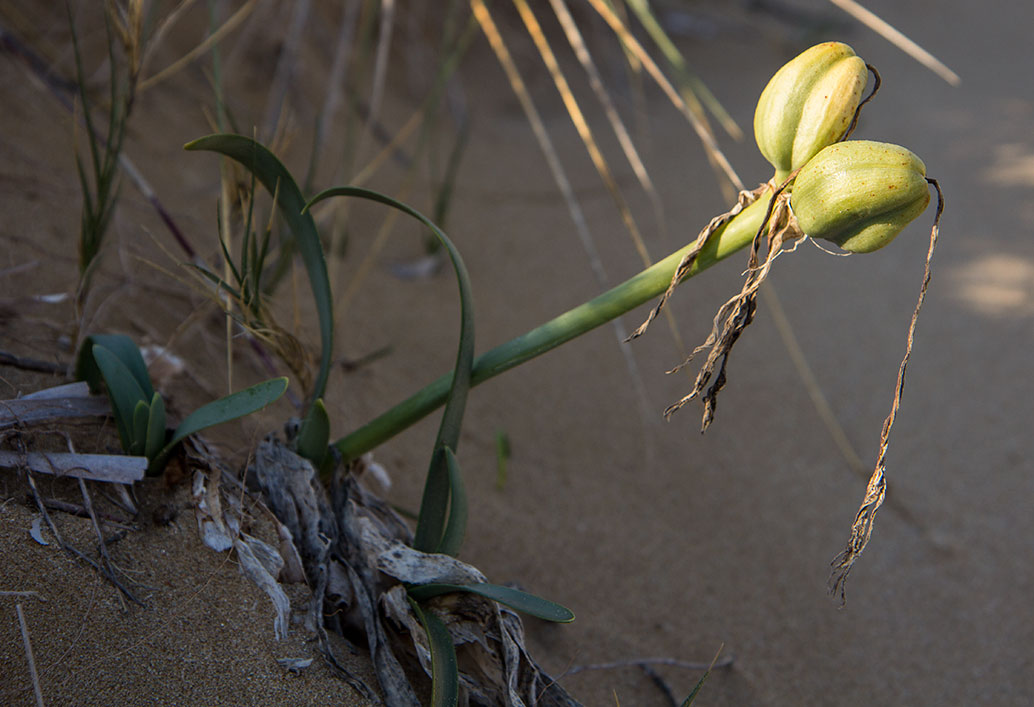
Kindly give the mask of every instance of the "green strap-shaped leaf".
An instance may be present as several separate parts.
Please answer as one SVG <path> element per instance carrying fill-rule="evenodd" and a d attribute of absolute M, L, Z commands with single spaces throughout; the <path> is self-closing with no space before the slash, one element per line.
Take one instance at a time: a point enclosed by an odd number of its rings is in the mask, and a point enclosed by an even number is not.
<path fill-rule="evenodd" d="M 330 423 L 328 413 L 321 397 L 314 401 L 302 423 L 297 437 L 296 446 L 299 454 L 312 462 L 318 469 L 328 454 L 330 431 Z"/>
<path fill-rule="evenodd" d="M 535 617 L 552 622 L 565 623 L 573 622 L 575 616 L 571 611 L 562 605 L 510 587 L 486 583 L 466 585 L 439 583 L 412 586 L 408 590 L 410 597 L 418 601 L 424 601 L 433 597 L 455 592 L 465 592 L 474 593 Z"/>
<path fill-rule="evenodd" d="M 416 549 L 426 552 L 436 552 L 441 548 L 445 532 L 446 512 L 451 498 L 450 464 L 444 448 L 457 449 L 474 360 L 474 317 L 469 277 L 461 256 L 451 240 L 432 222 L 413 208 L 386 195 L 362 188 L 343 186 L 322 191 L 309 202 L 307 209 L 325 199 L 336 196 L 361 198 L 381 203 L 405 213 L 428 227 L 447 251 L 456 274 L 461 300 L 461 326 L 456 363 L 443 415 L 428 471 L 414 543 Z"/>
<path fill-rule="evenodd" d="M 147 473 L 153 476 L 161 471 L 176 445 L 188 436 L 204 429 L 236 419 L 257 411 L 278 399 L 287 390 L 288 380 L 285 376 L 268 380 L 200 407 L 182 421 L 169 441 L 151 461 Z"/>
<path fill-rule="evenodd" d="M 138 456 L 146 456 L 145 452 L 148 430 L 148 425 L 150 412 L 148 403 L 143 400 L 139 400 L 135 405 L 132 421 L 132 432 L 130 444 L 125 450 L 129 455 Z"/>
<path fill-rule="evenodd" d="M 93 344 L 92 349 L 92 359 L 106 385 L 116 419 L 116 423 L 124 450 L 128 452 L 133 444 L 135 437 L 135 415 L 138 402 L 143 402 L 146 407 L 148 398 L 128 367 L 110 350 L 99 344 Z"/>
<path fill-rule="evenodd" d="M 96 393 L 100 392 L 101 373 L 94 359 L 93 352 L 94 345 L 102 346 L 114 355 L 126 368 L 143 392 L 144 400 L 149 400 L 154 392 L 145 362 L 138 348 L 130 337 L 119 334 L 111 335 L 93 335 L 86 337 L 77 359 L 75 372 L 76 378 L 87 382 L 92 392 Z"/>
<path fill-rule="evenodd" d="M 432 707 L 452 707 L 458 704 L 459 692 L 459 678 L 458 663 L 452 638 L 446 626 L 435 614 L 423 611 L 417 602 L 410 598 L 410 606 L 424 628 L 427 635 L 430 649 L 432 666 L 432 692 L 431 703 Z"/>
<path fill-rule="evenodd" d="M 462 545 L 465 533 L 468 511 L 467 500 L 461 474 L 457 460 L 451 448 L 443 447 L 449 483 L 449 507 L 448 520 L 440 543 L 437 552 L 450 555 L 457 555 Z"/>
<path fill-rule="evenodd" d="M 163 399 L 159 393 L 155 392 L 149 407 L 148 423 L 146 432 L 144 454 L 149 460 L 154 458 L 164 446 L 166 433 L 166 412 Z"/>
<path fill-rule="evenodd" d="M 190 435 L 207 428 L 239 418 L 257 411 L 278 399 L 287 390 L 288 380 L 285 376 L 262 382 L 202 406 L 185 418 L 175 431 L 169 444 L 173 445 Z"/>
<path fill-rule="evenodd" d="M 217 152 L 235 160 L 251 171 L 271 194 L 275 194 L 281 213 L 292 233 L 307 271 L 316 306 L 321 335 L 321 351 L 320 368 L 310 397 L 314 400 L 323 396 L 330 370 L 333 347 L 332 295 L 322 246 L 311 214 L 304 210 L 306 205 L 300 190 L 287 168 L 265 147 L 248 137 L 229 134 L 216 134 L 194 140 L 184 147 L 188 150 L 204 150 Z"/>

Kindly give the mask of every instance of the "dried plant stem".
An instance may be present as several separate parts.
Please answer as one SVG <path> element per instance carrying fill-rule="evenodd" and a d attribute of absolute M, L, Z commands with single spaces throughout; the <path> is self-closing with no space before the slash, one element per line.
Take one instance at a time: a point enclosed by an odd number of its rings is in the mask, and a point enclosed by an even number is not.
<path fill-rule="evenodd" d="M 16 609 L 25 653 L 34 690 L 36 703 L 39 707 L 43 707 L 44 703 L 42 692 L 36 667 L 27 625 L 23 612 L 22 605 L 18 602 Z"/>
<path fill-rule="evenodd" d="M 546 352 L 599 326 L 663 293 L 691 244 L 601 295 L 482 355 L 475 361 L 470 385 L 476 385 Z M 413 424 L 443 404 L 449 388 L 451 376 L 445 375 L 382 415 L 334 444 L 346 459 L 353 459 L 377 446 Z M 713 236 L 701 250 L 685 277 L 691 277 L 750 244 L 766 216 L 769 199 L 761 197 L 715 231 Z"/>

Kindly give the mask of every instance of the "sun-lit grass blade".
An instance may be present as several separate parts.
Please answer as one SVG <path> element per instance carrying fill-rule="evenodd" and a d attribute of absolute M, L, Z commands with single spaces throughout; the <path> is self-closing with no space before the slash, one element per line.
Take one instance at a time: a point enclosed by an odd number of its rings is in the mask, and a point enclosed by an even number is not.
<path fill-rule="evenodd" d="M 422 601 L 441 595 L 457 592 L 467 592 L 476 594 L 500 603 L 527 614 L 550 622 L 569 623 L 575 619 L 573 612 L 561 605 L 534 595 L 509 587 L 487 583 L 464 585 L 440 583 L 412 586 L 407 591 L 414 600 Z"/>
<path fill-rule="evenodd" d="M 458 445 L 474 359 L 474 317 L 470 281 L 463 259 L 453 243 L 438 226 L 410 206 L 378 192 L 357 187 L 342 186 L 329 189 L 319 193 L 307 205 L 307 209 L 328 198 L 338 196 L 362 198 L 383 204 L 407 214 L 428 227 L 448 253 L 456 275 L 461 303 L 461 323 L 457 356 L 443 415 L 428 471 L 414 543 L 416 549 L 426 552 L 440 552 L 446 532 L 446 511 L 452 498 L 454 512 L 466 510 L 465 496 L 452 494 L 452 488 L 462 485 L 452 483 L 452 478 L 459 480 L 459 472 L 455 462 L 454 452 Z M 449 546 L 455 553 L 459 548 L 456 540 L 460 519 L 465 525 L 465 516 L 456 516 L 456 525 L 451 528 Z"/>
<path fill-rule="evenodd" d="M 718 100 L 700 78 L 689 69 L 684 57 L 672 41 L 652 10 L 647 0 L 628 0 L 628 4 L 635 14 L 646 31 L 665 57 L 676 76 L 684 99 L 706 106 L 730 136 L 737 140 L 743 139 L 743 132 Z"/>
<path fill-rule="evenodd" d="M 119 334 L 97 334 L 86 337 L 82 346 L 76 363 L 75 374 L 76 378 L 87 382 L 92 393 L 100 393 L 101 373 L 95 362 L 93 354 L 93 345 L 100 345 L 110 352 L 125 366 L 129 373 L 141 388 L 143 398 L 149 401 L 154 392 L 146 364 L 137 346 L 130 337 Z"/>
<path fill-rule="evenodd" d="M 433 613 L 424 611 L 415 600 L 410 599 L 410 606 L 424 628 L 427 635 L 431 654 L 432 672 L 432 690 L 431 703 L 432 707 L 451 707 L 458 704 L 459 692 L 459 678 L 458 663 L 452 638 L 445 624 Z"/>
<path fill-rule="evenodd" d="M 468 509 L 467 499 L 458 462 L 451 448 L 443 447 L 449 484 L 449 510 L 448 519 L 437 552 L 454 556 L 458 554 L 464 539 L 467 521 Z"/>
<path fill-rule="evenodd" d="M 321 335 L 321 354 L 319 371 L 311 393 L 312 400 L 323 396 L 330 370 L 333 347 L 332 293 L 322 246 L 312 217 L 305 208 L 305 201 L 299 188 L 288 170 L 267 148 L 250 138 L 240 135 L 216 134 L 197 139 L 185 145 L 185 149 L 213 151 L 234 159 L 252 172 L 269 192 L 275 196 L 282 215 L 294 237 L 296 245 L 305 265 L 316 306 Z"/>
<path fill-rule="evenodd" d="M 301 426 L 296 444 L 297 452 L 302 456 L 311 461 L 318 469 L 328 453 L 330 433 L 330 423 L 328 414 L 322 398 L 317 398 L 309 410 Z"/>
<path fill-rule="evenodd" d="M 152 398 L 149 408 L 148 423 L 145 437 L 144 456 L 151 460 L 157 455 L 165 444 L 166 430 L 166 412 L 163 397 L 156 391 Z"/>
<path fill-rule="evenodd" d="M 139 401 L 147 405 L 147 397 L 128 367 L 110 350 L 99 344 L 93 344 L 92 349 L 92 357 L 107 387 L 115 416 L 120 439 L 125 450 L 129 452 L 134 439 L 136 407 Z"/>

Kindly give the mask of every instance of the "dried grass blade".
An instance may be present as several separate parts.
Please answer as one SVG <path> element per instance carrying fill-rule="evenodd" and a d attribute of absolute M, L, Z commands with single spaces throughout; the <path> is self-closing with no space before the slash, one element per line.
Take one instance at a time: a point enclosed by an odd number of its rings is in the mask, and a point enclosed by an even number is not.
<path fill-rule="evenodd" d="M 635 54 L 650 75 L 676 108 L 683 114 L 690 123 L 704 147 L 710 161 L 738 192 L 744 189 L 742 181 L 718 145 L 705 121 L 688 106 L 643 47 L 634 37 L 623 22 L 617 17 L 605 0 L 590 0 L 588 1 L 618 36 L 627 49 Z"/>
<path fill-rule="evenodd" d="M 951 85 L 956 86 L 961 83 L 961 78 L 953 71 L 931 54 L 881 18 L 854 0 L 828 0 L 833 4 L 852 16 L 886 39 Z"/>
<path fill-rule="evenodd" d="M 472 9 L 476 18 L 505 72 L 515 95 L 520 103 L 556 183 L 565 201 L 593 273 L 600 284 L 605 286 L 607 277 L 585 217 L 550 137 L 511 55 L 496 25 L 483 0 L 471 0 Z M 643 420 L 651 419 L 651 412 L 637 363 L 628 347 L 621 347 L 629 374 L 637 391 Z M 613 319 L 612 327 L 619 342 L 624 342 L 625 332 L 620 316 Z"/>
<path fill-rule="evenodd" d="M 321 335 L 321 352 L 319 372 L 310 395 L 312 400 L 323 396 L 330 370 L 333 351 L 333 333 L 332 294 L 321 242 L 312 217 L 305 209 L 305 201 L 295 181 L 284 165 L 266 148 L 251 138 L 238 135 L 217 134 L 204 137 L 186 144 L 185 149 L 213 151 L 234 159 L 255 174 L 269 192 L 274 195 L 282 215 L 293 234 L 306 268 L 317 311 Z"/>
<path fill-rule="evenodd" d="M 143 91 L 172 76 L 197 59 L 215 46 L 249 16 L 259 0 L 249 0 L 239 9 L 219 28 L 193 49 L 172 64 L 139 83 L 138 91 Z"/>
<path fill-rule="evenodd" d="M 689 69 L 684 57 L 661 26 L 646 0 L 626 0 L 628 4 L 636 15 L 642 25 L 674 71 L 682 89 L 681 93 L 685 99 L 696 101 L 707 108 L 728 134 L 737 141 L 742 140 L 743 136 L 742 130 L 700 78 Z"/>
<path fill-rule="evenodd" d="M 666 227 L 663 206 L 658 193 L 631 137 L 614 104 L 608 91 L 605 87 L 599 72 L 580 31 L 563 0 L 550 0 L 551 4 L 571 47 L 586 73 L 590 86 L 597 98 L 627 160 L 653 207 L 658 228 L 663 232 Z"/>

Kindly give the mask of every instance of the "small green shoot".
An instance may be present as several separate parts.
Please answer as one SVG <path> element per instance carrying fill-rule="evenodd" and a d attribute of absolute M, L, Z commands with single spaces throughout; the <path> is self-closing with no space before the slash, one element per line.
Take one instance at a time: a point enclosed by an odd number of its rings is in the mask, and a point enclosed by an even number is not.
<path fill-rule="evenodd" d="M 497 430 L 495 438 L 496 444 L 496 457 L 497 463 L 496 486 L 498 490 L 502 491 L 505 487 L 508 469 L 508 462 L 511 456 L 511 452 L 510 441 L 507 433 L 502 430 Z"/>
<path fill-rule="evenodd" d="M 320 469 L 328 455 L 330 434 L 330 423 L 328 414 L 322 398 L 316 398 L 301 426 L 295 445 L 298 454 L 312 461 L 316 468 Z"/>
<path fill-rule="evenodd" d="M 286 378 L 271 379 L 202 406 L 189 415 L 170 435 L 166 427 L 166 412 L 163 398 L 153 388 L 140 352 L 130 338 L 120 335 L 94 335 L 86 338 L 77 360 L 76 377 L 86 381 L 94 392 L 99 392 L 102 382 L 106 385 L 123 449 L 130 455 L 146 457 L 149 462 L 147 474 L 153 476 L 161 472 L 178 443 L 190 435 L 210 427 L 234 420 L 257 411 L 279 398 L 286 390 L 288 382 Z"/>
<path fill-rule="evenodd" d="M 694 687 L 691 692 L 682 703 L 680 707 L 689 707 L 694 701 L 699 694 L 704 684 L 709 677 L 724 647 L 724 642 L 719 648 L 707 669 Z"/>

